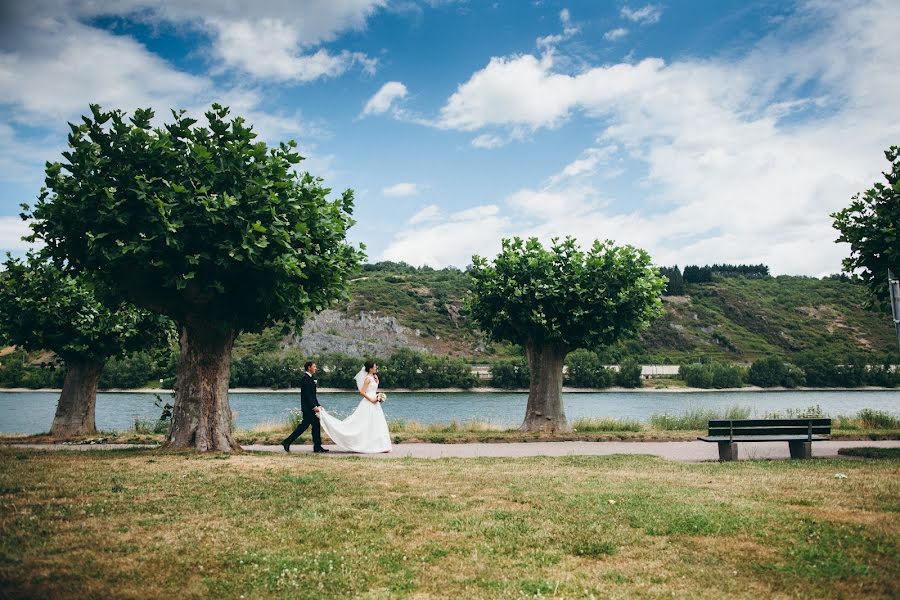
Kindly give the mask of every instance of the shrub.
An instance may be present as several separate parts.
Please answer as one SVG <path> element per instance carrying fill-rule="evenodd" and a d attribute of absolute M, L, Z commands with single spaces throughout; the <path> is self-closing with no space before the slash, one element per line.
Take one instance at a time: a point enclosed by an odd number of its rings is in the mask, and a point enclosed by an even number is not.
<path fill-rule="evenodd" d="M 858 418 L 864 427 L 870 429 L 900 429 L 900 418 L 894 416 L 887 412 L 870 409 L 864 409 L 858 412 Z"/>
<path fill-rule="evenodd" d="M 642 383 L 641 377 L 642 367 L 636 360 L 630 358 L 620 362 L 619 369 L 615 375 L 614 380 L 616 385 L 625 388 L 637 388 L 641 387 Z"/>
<path fill-rule="evenodd" d="M 611 386 L 613 379 L 613 373 L 604 366 L 596 353 L 583 349 L 579 349 L 569 354 L 566 359 L 565 384 L 576 387 L 603 388 Z"/>
<path fill-rule="evenodd" d="M 742 386 L 744 375 L 744 370 L 737 366 L 724 363 L 712 363 L 683 365 L 679 366 L 679 377 L 687 382 L 688 386 L 697 388 L 710 389 L 736 388 Z"/>
<path fill-rule="evenodd" d="M 498 361 L 491 366 L 491 383 L 492 387 L 507 389 L 515 389 L 528 388 L 530 384 L 530 375 L 527 360 L 523 357 L 520 358 Z"/>

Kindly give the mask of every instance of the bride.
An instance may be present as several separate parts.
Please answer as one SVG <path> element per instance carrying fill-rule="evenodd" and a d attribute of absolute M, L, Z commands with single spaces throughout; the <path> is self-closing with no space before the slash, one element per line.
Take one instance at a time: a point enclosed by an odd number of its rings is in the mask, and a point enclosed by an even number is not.
<path fill-rule="evenodd" d="M 337 419 L 322 408 L 317 412 L 323 428 L 332 441 L 342 450 L 360 453 L 379 453 L 391 451 L 391 443 L 387 423 L 378 396 L 379 381 L 376 374 L 377 366 L 373 361 L 366 361 L 364 366 L 355 377 L 357 387 L 362 399 L 353 413 L 344 420 Z"/>

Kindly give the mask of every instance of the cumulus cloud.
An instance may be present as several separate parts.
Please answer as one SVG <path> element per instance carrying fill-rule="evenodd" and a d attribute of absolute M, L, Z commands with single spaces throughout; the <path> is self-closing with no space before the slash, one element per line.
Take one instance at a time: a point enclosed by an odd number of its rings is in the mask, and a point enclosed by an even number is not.
<path fill-rule="evenodd" d="M 306 0 L 301 8 L 292 0 L 271 0 L 264 2 L 220 2 L 216 0 L 199 0 L 161 3 L 154 0 L 110 0 L 102 3 L 88 0 L 70 0 L 61 11 L 59 2 L 52 0 L 34 0 L 27 3 L 11 3 L 10 14 L 3 32 L 17 35 L 14 30 L 22 23 L 74 20 L 85 21 L 102 16 L 120 16 L 151 23 L 170 23 L 177 26 L 198 29 L 209 36 L 211 43 L 210 53 L 224 69 L 233 69 L 260 79 L 303 82 L 340 75 L 354 65 L 361 65 L 364 70 L 373 72 L 377 61 L 360 53 L 343 51 L 332 53 L 317 46 L 334 40 L 344 32 L 363 29 L 369 17 L 386 4 L 387 0 Z"/>
<path fill-rule="evenodd" d="M 499 208 L 493 204 L 471 208 L 452 214 L 448 218 L 437 223 L 417 228 L 413 227 L 396 234 L 382 254 L 381 260 L 402 261 L 418 266 L 425 265 L 453 265 L 462 268 L 470 264 L 473 252 L 488 256 L 494 256 L 500 249 L 500 238 L 509 230 L 509 220 L 499 214 Z"/>
<path fill-rule="evenodd" d="M 503 235 L 576 233 L 585 240 L 607 237 L 648 247 L 658 262 L 767 262 L 775 272 L 821 274 L 837 271 L 846 248 L 835 244 L 829 214 L 846 205 L 850 196 L 880 179 L 882 151 L 900 136 L 894 100 L 900 93 L 900 54 L 895 52 L 893 23 L 900 22 L 900 5 L 886 1 L 837 4 L 806 2 L 774 32 L 740 57 L 677 60 L 668 64 L 659 58 L 593 67 L 570 73 L 557 69 L 553 53 L 496 57 L 457 88 L 440 111 L 437 123 L 447 129 L 478 132 L 484 143 L 501 137 L 503 131 L 531 131 L 559 127 L 575 115 L 594 121 L 599 131 L 599 143 L 583 151 L 540 187 L 524 188 L 511 195 L 493 218 L 508 225 Z M 623 160 L 646 172 L 634 190 L 611 197 L 596 179 L 615 167 L 609 163 Z M 652 12 L 637 8 L 630 13 L 638 23 L 652 19 Z M 557 206 L 558 210 L 539 210 L 539 206 Z M 614 152 L 596 150 L 609 146 Z"/>
<path fill-rule="evenodd" d="M 620 11 L 620 15 L 627 20 L 643 25 L 658 23 L 662 14 L 662 6 L 650 4 L 636 9 L 632 9 L 626 5 Z"/>
<path fill-rule="evenodd" d="M 362 112 L 362 116 L 382 114 L 392 109 L 397 101 L 406 97 L 408 92 L 407 88 L 402 82 L 392 81 L 384 84 L 367 102 Z"/>
<path fill-rule="evenodd" d="M 404 197 L 413 196 L 419 193 L 421 189 L 420 185 L 416 183 L 406 182 L 401 182 L 385 188 L 382 191 L 383 195 L 389 197 Z"/>

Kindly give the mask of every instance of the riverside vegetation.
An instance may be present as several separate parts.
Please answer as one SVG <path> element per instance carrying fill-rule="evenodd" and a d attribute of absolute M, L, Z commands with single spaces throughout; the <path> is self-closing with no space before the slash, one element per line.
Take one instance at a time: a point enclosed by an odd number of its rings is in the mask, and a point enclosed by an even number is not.
<path fill-rule="evenodd" d="M 245 598 L 420 597 L 504 598 L 539 597 L 833 597 L 896 598 L 900 592 L 900 520 L 900 460 L 895 453 L 879 453 L 884 458 L 684 464 L 643 456 L 420 460 L 326 459 L 317 456 L 240 454 L 195 455 L 155 451 L 45 452 L 0 447 L 0 492 L 8 509 L 0 512 L 0 585 L 15 597 L 132 597 L 138 589 L 142 598 L 200 597 Z"/>
<path fill-rule="evenodd" d="M 681 285 L 685 295 L 664 296 L 664 314 L 636 339 L 594 351 L 580 350 L 568 355 L 566 386 L 599 388 L 639 386 L 639 377 L 618 375 L 604 366 L 657 363 L 682 364 L 681 380 L 691 387 L 738 387 L 746 383 L 763 386 L 857 387 L 867 385 L 894 387 L 899 376 L 884 365 L 900 363 L 888 312 L 865 309 L 866 288 L 843 278 L 769 277 L 762 273 L 730 276 L 699 270 Z M 495 388 L 528 388 L 528 368 L 516 345 L 486 342 L 468 318 L 463 301 L 469 285 L 465 272 L 454 269 L 415 268 L 399 263 L 364 265 L 362 276 L 350 282 L 351 300 L 341 309 L 347 317 L 364 312 L 394 316 L 401 325 L 420 334 L 415 340 L 429 352 L 401 351 L 399 355 L 377 357 L 387 385 L 413 389 L 451 387 L 467 388 L 479 384 L 465 366 L 472 361 L 489 363 Z M 290 335 L 279 326 L 241 336 L 234 342 L 231 387 L 294 387 L 308 356 L 290 344 Z M 101 389 L 155 386 L 172 387 L 178 348 L 163 347 L 109 359 L 98 384 Z M 64 372 L 51 353 L 7 349 L 0 358 L 0 387 L 60 388 Z M 311 357 L 330 367 L 319 375 L 322 387 L 348 387 L 360 358 L 324 351 Z M 398 367 L 390 372 L 391 359 Z"/>

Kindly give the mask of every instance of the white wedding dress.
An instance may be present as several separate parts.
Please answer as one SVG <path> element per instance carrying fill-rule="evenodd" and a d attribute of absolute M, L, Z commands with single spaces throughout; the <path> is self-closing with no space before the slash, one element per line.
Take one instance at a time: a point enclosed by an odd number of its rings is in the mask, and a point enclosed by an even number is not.
<path fill-rule="evenodd" d="M 342 450 L 359 453 L 382 453 L 391 451 L 391 442 L 387 423 L 380 403 L 375 403 L 363 398 L 353 413 L 345 419 L 341 420 L 329 414 L 324 408 L 320 408 L 318 414 L 322 427 L 332 441 Z M 366 389 L 361 391 L 367 396 L 374 398 L 377 393 L 378 382 L 371 379 Z"/>

